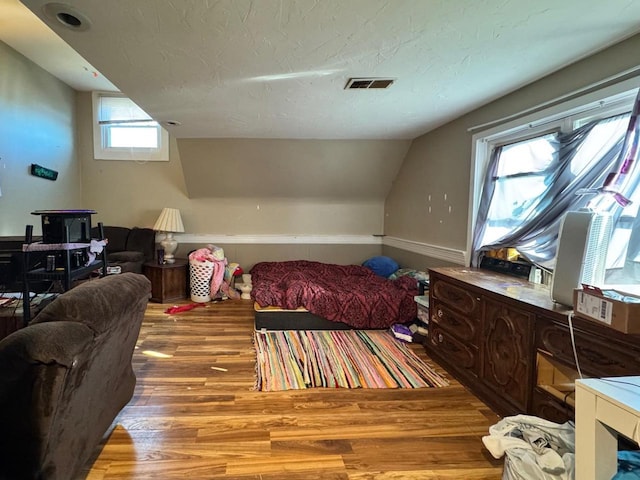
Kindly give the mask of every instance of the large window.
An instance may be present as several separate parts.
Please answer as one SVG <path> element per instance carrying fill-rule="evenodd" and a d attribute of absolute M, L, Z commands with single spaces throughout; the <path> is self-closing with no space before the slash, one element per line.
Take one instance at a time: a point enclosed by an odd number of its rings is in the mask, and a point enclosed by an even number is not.
<path fill-rule="evenodd" d="M 94 124 L 94 159 L 117 160 L 162 161 L 168 160 L 168 136 L 166 131 L 155 121 L 131 100 L 121 95 L 102 93 L 95 92 L 93 96 Z"/>
<path fill-rule="evenodd" d="M 611 213 L 616 220 L 607 258 L 608 283 L 640 283 L 640 223 L 638 216 L 639 191 L 635 187 L 640 181 L 638 169 L 633 168 L 625 180 L 622 196 L 632 201 L 627 206 L 619 197 L 603 191 L 603 186 L 620 165 L 621 154 L 627 146 L 625 142 L 637 89 L 575 107 L 566 112 L 561 111 L 518 125 L 513 122 L 503 129 L 499 127 L 474 136 L 476 157 L 471 254 L 476 265 L 484 251 L 508 247 L 516 248 L 523 258 L 552 271 L 555 263 L 556 244 L 561 218 L 566 211 L 587 207 L 598 211 Z"/>

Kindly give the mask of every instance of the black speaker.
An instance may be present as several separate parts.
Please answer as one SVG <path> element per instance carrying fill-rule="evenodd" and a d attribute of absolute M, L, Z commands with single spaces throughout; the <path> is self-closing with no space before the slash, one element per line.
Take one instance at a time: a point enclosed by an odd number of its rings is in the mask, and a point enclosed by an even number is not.
<path fill-rule="evenodd" d="M 486 269 L 511 275 L 524 278 L 528 278 L 531 270 L 532 265 L 526 262 L 520 261 L 511 261 L 489 257 L 483 257 L 481 261 L 480 267 Z"/>

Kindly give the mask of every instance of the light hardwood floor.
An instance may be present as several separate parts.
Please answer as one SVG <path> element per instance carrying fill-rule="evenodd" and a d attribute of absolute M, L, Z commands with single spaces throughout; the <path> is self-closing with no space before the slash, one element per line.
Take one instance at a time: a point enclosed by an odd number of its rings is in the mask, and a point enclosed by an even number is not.
<path fill-rule="evenodd" d="M 168 480 L 247 479 L 279 480 L 300 479 L 364 480 L 431 479 L 498 480 L 501 476 L 503 462 L 492 458 L 482 445 L 481 438 L 499 418 L 451 377 L 452 386 L 435 389 L 370 390 L 320 389 L 280 392 L 259 392 L 254 390 L 253 310 L 251 301 L 229 300 L 173 315 L 163 313 L 169 305 L 149 303 L 133 362 L 138 381 L 134 397 L 117 418 L 114 427 L 85 473 L 87 480 L 159 479 Z M 420 345 L 413 345 L 414 350 L 433 365 Z M 149 356 L 148 351 L 169 355 L 166 359 Z"/>

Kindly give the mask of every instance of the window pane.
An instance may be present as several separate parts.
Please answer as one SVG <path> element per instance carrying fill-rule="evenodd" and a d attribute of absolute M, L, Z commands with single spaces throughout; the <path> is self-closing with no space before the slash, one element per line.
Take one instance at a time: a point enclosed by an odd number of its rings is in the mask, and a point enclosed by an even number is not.
<path fill-rule="evenodd" d="M 576 154 L 571 163 L 571 170 L 574 175 L 578 175 L 584 170 L 593 167 L 593 163 L 599 159 L 619 141 L 624 137 L 629 121 L 630 113 L 619 116 L 602 121 L 592 129 L 583 143 L 577 150 Z"/>
<path fill-rule="evenodd" d="M 557 133 L 552 133 L 503 146 L 498 163 L 493 199 L 489 208 L 482 244 L 491 244 L 521 225 L 525 220 L 536 208 L 540 199 L 549 186 L 546 182 L 545 173 L 557 157 Z"/>
<path fill-rule="evenodd" d="M 619 218 L 614 226 L 614 230 L 609 245 L 609 251 L 607 257 L 607 269 L 623 269 L 627 261 L 635 262 L 639 261 L 635 252 L 629 252 L 628 249 L 634 223 L 637 217 L 640 204 L 640 189 L 636 189 L 630 199 L 632 203 L 623 208 Z M 616 208 L 620 208 L 617 203 L 612 202 L 610 211 Z M 625 282 L 635 283 L 636 279 L 630 280 L 625 277 Z"/>
<path fill-rule="evenodd" d="M 494 200 L 491 204 L 487 219 L 487 227 L 484 234 L 483 244 L 491 244 L 513 229 L 518 227 L 535 209 L 539 200 L 548 187 L 545 181 L 545 177 L 541 175 L 532 175 L 530 176 L 514 177 L 500 180 L 495 184 Z"/>
<path fill-rule="evenodd" d="M 129 99 L 123 96 L 109 93 L 92 92 L 93 114 L 93 156 L 97 160 L 154 161 L 169 161 L 169 143 L 168 132 Z"/>
<path fill-rule="evenodd" d="M 515 177 L 499 181 L 496 185 L 495 198 L 502 200 L 492 203 L 490 210 L 489 218 L 501 220 L 515 226 L 519 225 L 532 209 L 536 200 L 544 193 L 547 188 L 544 176 L 537 175 L 535 176 Z"/>
<path fill-rule="evenodd" d="M 546 170 L 556 157 L 555 154 L 556 149 L 555 144 L 557 134 L 548 134 L 543 136 L 504 146 L 502 149 L 497 175 L 501 177 L 503 176 L 527 173 L 537 173 Z"/>
<path fill-rule="evenodd" d="M 158 127 L 149 126 L 145 127 L 135 126 L 137 127 L 125 126 L 111 126 L 107 128 L 109 129 L 107 147 L 110 148 L 158 148 L 159 143 L 158 136 Z"/>
<path fill-rule="evenodd" d="M 151 120 L 151 117 L 133 102 L 129 98 L 114 96 L 100 96 L 99 107 L 98 121 L 102 122 L 106 121 L 146 120 L 147 119 Z"/>

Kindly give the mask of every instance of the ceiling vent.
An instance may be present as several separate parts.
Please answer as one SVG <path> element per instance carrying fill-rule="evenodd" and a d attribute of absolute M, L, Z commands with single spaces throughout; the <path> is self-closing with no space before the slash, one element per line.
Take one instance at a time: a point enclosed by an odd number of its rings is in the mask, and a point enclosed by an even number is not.
<path fill-rule="evenodd" d="M 346 84 L 345 89 L 385 89 L 394 83 L 394 79 L 384 78 L 350 78 Z"/>

